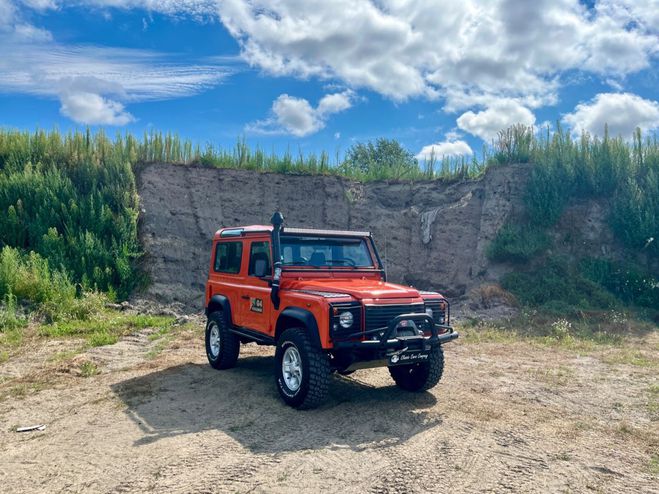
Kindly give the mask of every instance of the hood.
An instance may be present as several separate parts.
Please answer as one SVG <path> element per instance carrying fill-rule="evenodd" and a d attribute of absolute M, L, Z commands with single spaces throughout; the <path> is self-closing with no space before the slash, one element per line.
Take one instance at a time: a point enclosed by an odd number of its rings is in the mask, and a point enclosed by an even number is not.
<path fill-rule="evenodd" d="M 297 280 L 286 284 L 286 288 L 296 290 L 309 290 L 321 292 L 342 293 L 348 294 L 357 299 L 385 299 L 408 298 L 419 298 L 420 295 L 417 289 L 396 284 L 370 279 L 328 279 L 326 280 Z"/>

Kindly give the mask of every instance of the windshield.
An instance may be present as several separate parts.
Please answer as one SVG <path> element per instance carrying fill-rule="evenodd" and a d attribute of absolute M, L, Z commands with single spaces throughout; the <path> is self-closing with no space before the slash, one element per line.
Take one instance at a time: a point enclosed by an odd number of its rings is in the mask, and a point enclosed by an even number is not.
<path fill-rule="evenodd" d="M 281 236 L 281 247 L 284 265 L 321 267 L 334 266 L 359 267 L 374 267 L 365 239 L 361 238 L 315 237 L 305 236 Z"/>

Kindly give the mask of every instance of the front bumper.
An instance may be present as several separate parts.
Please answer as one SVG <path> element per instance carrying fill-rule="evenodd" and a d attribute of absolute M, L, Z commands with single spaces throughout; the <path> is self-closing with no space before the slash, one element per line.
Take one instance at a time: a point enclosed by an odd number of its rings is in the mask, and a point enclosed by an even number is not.
<path fill-rule="evenodd" d="M 392 319 L 386 327 L 379 328 L 368 331 L 362 331 L 354 333 L 338 341 L 333 341 L 333 347 L 338 350 L 344 349 L 363 350 L 372 350 L 384 358 L 393 351 L 398 351 L 406 349 L 427 351 L 434 347 L 452 341 L 460 336 L 450 325 L 436 324 L 428 314 L 411 313 L 399 315 Z M 416 324 L 421 323 L 431 328 L 431 336 L 423 334 L 405 336 L 398 336 L 398 329 L 403 321 L 412 321 Z M 367 339 L 375 336 L 380 336 L 375 339 Z"/>

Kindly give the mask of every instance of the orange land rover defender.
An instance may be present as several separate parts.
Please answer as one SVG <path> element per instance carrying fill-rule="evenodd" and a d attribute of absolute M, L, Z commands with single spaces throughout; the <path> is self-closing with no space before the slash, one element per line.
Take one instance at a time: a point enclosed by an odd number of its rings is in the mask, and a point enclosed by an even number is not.
<path fill-rule="evenodd" d="M 439 294 L 386 282 L 384 269 L 370 232 L 315 230 L 283 227 L 283 216 L 278 212 L 272 216 L 272 226 L 251 226 L 220 229 L 214 236 L 205 299 L 207 322 L 205 333 L 206 353 L 211 366 L 217 369 L 227 369 L 236 365 L 241 343 L 255 342 L 259 344 L 276 346 L 275 365 L 276 385 L 285 403 L 297 408 L 313 408 L 326 398 L 331 372 L 348 374 L 359 368 L 387 366 L 393 379 L 400 388 L 412 391 L 426 390 L 436 385 L 442 376 L 444 361 L 441 345 L 458 337 L 449 324 L 449 302 Z"/>

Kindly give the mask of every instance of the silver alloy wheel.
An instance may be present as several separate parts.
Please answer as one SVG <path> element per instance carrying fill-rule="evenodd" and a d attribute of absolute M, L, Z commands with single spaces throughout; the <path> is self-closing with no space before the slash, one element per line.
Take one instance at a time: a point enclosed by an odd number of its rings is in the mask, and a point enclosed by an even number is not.
<path fill-rule="evenodd" d="M 210 348 L 210 352 L 213 359 L 217 358 L 220 352 L 220 333 L 219 328 L 216 322 L 210 322 L 210 334 L 209 338 Z"/>
<path fill-rule="evenodd" d="M 296 391 L 300 388 L 302 380 L 302 365 L 300 353 L 295 346 L 289 346 L 285 351 L 282 360 L 282 374 L 287 387 L 292 391 Z"/>

